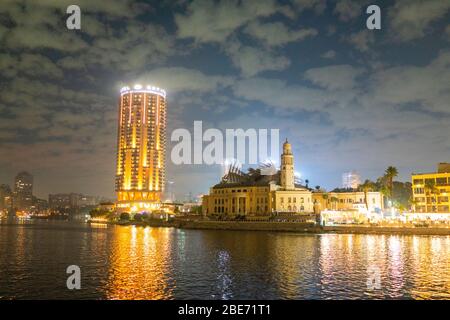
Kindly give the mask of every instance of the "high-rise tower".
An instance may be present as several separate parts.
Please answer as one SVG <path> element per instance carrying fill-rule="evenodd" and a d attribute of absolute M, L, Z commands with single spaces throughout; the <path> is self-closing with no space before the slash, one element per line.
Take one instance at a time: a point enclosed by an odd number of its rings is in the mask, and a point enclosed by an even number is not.
<path fill-rule="evenodd" d="M 33 195 L 32 193 L 33 189 L 33 176 L 27 172 L 24 171 L 17 174 L 15 178 L 14 195 L 14 207 L 19 210 L 29 210 L 32 205 L 32 201 Z"/>
<path fill-rule="evenodd" d="M 165 185 L 166 113 L 166 94 L 165 90 L 152 86 L 135 85 L 132 89 L 128 87 L 121 88 L 119 108 L 118 143 L 116 180 L 117 206 L 131 212 L 158 208 L 161 200 Z"/>
<path fill-rule="evenodd" d="M 283 146 L 283 153 L 281 156 L 281 187 L 286 190 L 295 190 L 294 175 L 294 160 L 292 152 L 291 144 L 289 144 L 287 138 Z"/>

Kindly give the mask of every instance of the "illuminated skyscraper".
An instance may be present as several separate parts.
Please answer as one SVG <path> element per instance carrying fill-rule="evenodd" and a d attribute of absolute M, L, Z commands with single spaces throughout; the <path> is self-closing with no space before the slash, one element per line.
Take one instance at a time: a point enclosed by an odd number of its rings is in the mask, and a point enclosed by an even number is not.
<path fill-rule="evenodd" d="M 121 89 L 119 108 L 118 143 L 116 180 L 117 206 L 131 212 L 157 208 L 161 200 L 165 184 L 165 171 L 166 95 L 165 90 L 151 86 L 135 85 L 132 89 L 125 87 Z"/>

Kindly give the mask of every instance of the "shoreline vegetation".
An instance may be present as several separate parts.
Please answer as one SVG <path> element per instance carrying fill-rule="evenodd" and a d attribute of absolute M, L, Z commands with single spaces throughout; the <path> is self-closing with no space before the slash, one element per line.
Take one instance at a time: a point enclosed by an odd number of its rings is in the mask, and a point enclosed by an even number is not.
<path fill-rule="evenodd" d="M 107 222 L 105 223 L 122 226 L 128 226 L 132 225 L 146 227 L 146 226 L 155 227 L 171 227 L 181 229 L 218 230 L 241 231 L 292 232 L 297 233 L 320 234 L 376 234 L 399 235 L 450 235 L 450 227 L 426 227 L 394 226 L 349 225 L 327 226 L 318 226 L 313 223 L 297 222 L 272 222 L 250 221 L 222 221 L 196 220 L 176 220 L 168 221 L 155 219 L 146 221 L 129 221 Z M 96 223 L 94 220 L 90 223 Z"/>

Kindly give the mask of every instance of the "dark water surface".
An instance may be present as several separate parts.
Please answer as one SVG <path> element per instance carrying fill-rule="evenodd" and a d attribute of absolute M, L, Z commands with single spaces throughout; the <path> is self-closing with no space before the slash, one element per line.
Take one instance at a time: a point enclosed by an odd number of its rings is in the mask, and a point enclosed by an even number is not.
<path fill-rule="evenodd" d="M 314 235 L 262 232 L 183 230 L 171 228 L 152 228 L 97 225 L 58 221 L 32 221 L 22 222 L 1 220 L 0 225 L 0 299 L 9 299 L 241 299 L 410 299 L 450 299 L 450 236 L 337 235 L 332 234 Z M 78 265 L 81 269 L 81 290 L 70 291 L 66 287 L 66 268 L 70 265 Z"/>

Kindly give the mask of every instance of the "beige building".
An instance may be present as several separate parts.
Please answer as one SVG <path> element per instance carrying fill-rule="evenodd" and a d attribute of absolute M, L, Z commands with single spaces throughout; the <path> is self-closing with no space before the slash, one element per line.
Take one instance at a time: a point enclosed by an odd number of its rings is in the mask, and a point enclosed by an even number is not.
<path fill-rule="evenodd" d="M 261 169 L 251 169 L 248 173 L 244 173 L 235 168 L 231 168 L 229 172 L 223 177 L 221 182 L 210 189 L 209 195 L 203 196 L 202 209 L 204 215 L 222 215 L 233 216 L 242 215 L 259 216 L 270 215 L 274 213 L 309 213 L 313 212 L 313 208 L 312 193 L 308 188 L 295 184 L 294 169 L 294 160 L 291 145 L 286 141 L 283 145 L 283 153 L 281 156 L 281 166 L 277 173 L 270 175 L 265 175 L 261 174 Z"/>
<path fill-rule="evenodd" d="M 450 190 L 450 163 L 440 163 L 438 166 L 438 171 L 434 173 L 412 173 L 412 183 L 413 201 L 414 211 L 420 213 L 450 213 L 450 204 L 449 200 Z"/>
<path fill-rule="evenodd" d="M 345 211 L 354 210 L 374 212 L 384 209 L 384 199 L 381 192 L 367 192 L 367 206 L 366 204 L 365 193 L 361 191 L 347 190 L 349 191 L 341 191 L 338 190 L 330 192 L 314 192 L 312 196 L 315 210 L 316 212 L 320 212 L 324 210 L 328 210 Z"/>

